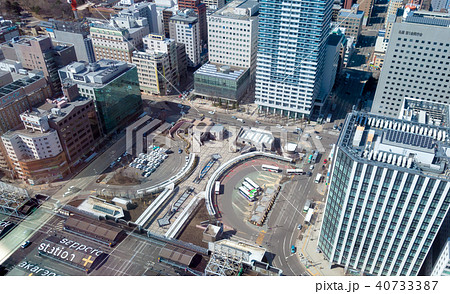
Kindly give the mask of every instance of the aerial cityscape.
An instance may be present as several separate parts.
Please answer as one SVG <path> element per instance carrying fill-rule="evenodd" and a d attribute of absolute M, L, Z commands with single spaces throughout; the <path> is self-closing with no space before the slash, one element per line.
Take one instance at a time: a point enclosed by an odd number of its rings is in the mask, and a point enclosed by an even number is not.
<path fill-rule="evenodd" d="M 44 1 L 10 0 L 0 1 L 0 276 L 325 276 L 329 277 L 450 276 L 450 0 L 50 0 Z M 323 281 L 314 286 L 316 292 L 347 289 L 349 293 L 364 287 L 354 284 L 335 289 Z M 435 290 L 431 280 L 420 282 L 407 290 Z M 390 284 L 382 290 L 401 290 Z"/>

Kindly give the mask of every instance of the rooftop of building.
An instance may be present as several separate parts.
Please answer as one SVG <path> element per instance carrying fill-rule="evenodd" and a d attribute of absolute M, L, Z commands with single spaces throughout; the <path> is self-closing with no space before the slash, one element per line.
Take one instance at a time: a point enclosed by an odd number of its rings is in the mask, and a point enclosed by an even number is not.
<path fill-rule="evenodd" d="M 403 21 L 406 23 L 411 23 L 425 25 L 444 27 L 450 28 L 450 13 L 435 12 L 421 11 L 413 11 L 409 12 L 405 20 Z"/>
<path fill-rule="evenodd" d="M 370 113 L 354 111 L 348 114 L 345 123 L 337 144 L 357 161 L 369 162 L 374 165 L 402 170 L 406 172 L 421 173 L 433 177 L 450 179 L 450 172 L 448 168 L 450 152 L 450 139 L 448 135 L 450 131 L 447 121 L 435 119 L 427 121 L 418 109 L 417 119 L 408 120 L 404 119 L 390 118 Z M 449 115 L 447 110 L 445 116 Z"/>
<path fill-rule="evenodd" d="M 352 18 L 357 18 L 362 19 L 364 15 L 364 11 L 359 10 L 357 11 L 356 12 L 351 9 L 341 9 L 338 15 L 339 17 Z"/>
<path fill-rule="evenodd" d="M 239 19 L 244 20 L 252 18 L 256 18 L 258 14 L 260 5 L 258 1 L 250 0 L 236 0 L 227 4 L 227 5 L 211 14 L 211 16 L 218 17 L 225 17 L 235 19 Z"/>
<path fill-rule="evenodd" d="M 88 62 L 80 61 L 71 63 L 65 67 L 61 68 L 60 71 L 65 72 L 69 72 L 75 76 L 77 76 L 76 83 L 80 85 L 85 85 L 93 87 L 102 87 L 128 70 L 135 67 L 135 65 L 120 61 L 106 59 L 102 59 L 94 63 L 89 64 Z M 69 79 L 62 81 L 67 83 L 76 82 Z"/>
<path fill-rule="evenodd" d="M 262 129 L 250 127 L 242 127 L 238 135 L 239 138 L 242 139 L 260 144 L 264 144 L 266 147 L 271 146 L 274 141 L 274 137 L 272 133 L 269 131 Z"/>
<path fill-rule="evenodd" d="M 343 36 L 344 35 L 334 34 L 330 34 L 327 41 L 328 45 L 335 46 L 342 42 Z"/>
<path fill-rule="evenodd" d="M 193 73 L 195 74 L 193 75 L 199 74 L 197 75 L 202 75 L 213 76 L 219 78 L 231 80 L 239 80 L 244 74 L 249 69 L 247 68 L 236 67 L 232 66 L 215 64 L 211 63 L 206 63 Z"/>
<path fill-rule="evenodd" d="M 27 113 L 28 115 L 35 116 L 47 116 L 51 120 L 57 123 L 65 119 L 67 115 L 71 113 L 75 108 L 79 106 L 83 106 L 91 102 L 92 99 L 84 97 L 80 97 L 77 99 L 69 102 L 66 98 L 60 98 L 53 100 L 48 100 L 44 103 L 37 106 Z"/>
<path fill-rule="evenodd" d="M 56 20 L 52 20 L 48 22 L 52 25 L 50 26 L 44 26 L 52 29 L 62 31 L 75 33 L 82 34 L 84 35 L 89 33 L 89 23 L 90 22 L 85 19 L 81 19 L 73 21 Z"/>
<path fill-rule="evenodd" d="M 62 51 L 74 46 L 72 43 L 65 42 L 53 40 L 48 36 L 44 36 L 38 35 L 40 36 L 24 36 L 16 37 L 11 40 L 1 44 L 0 46 L 10 47 L 14 47 L 15 44 L 17 44 L 25 46 L 31 46 L 33 41 L 38 42 L 48 39 L 52 42 L 52 47 L 50 50 Z"/>
<path fill-rule="evenodd" d="M 172 21 L 178 21 L 191 24 L 198 22 L 198 21 L 197 17 L 193 16 L 190 16 L 186 14 L 181 14 L 173 16 L 169 19 Z"/>
<path fill-rule="evenodd" d="M 121 218 L 125 216 L 124 215 L 123 209 L 119 206 L 109 203 L 104 200 L 94 196 L 89 196 L 86 200 L 81 203 L 78 209 L 91 213 L 95 215 L 105 217 L 106 215 L 117 218 Z"/>
<path fill-rule="evenodd" d="M 32 129 L 25 129 L 23 125 L 20 125 L 15 128 L 8 131 L 1 136 L 8 139 L 10 139 L 18 135 L 23 136 L 29 138 L 38 138 L 47 136 L 56 132 L 56 130 L 51 128 L 44 132 L 36 131 Z"/>
<path fill-rule="evenodd" d="M 133 51 L 133 57 L 135 58 L 139 58 L 148 60 L 152 60 L 159 59 L 168 54 L 166 54 L 162 52 L 156 52 L 150 49 L 145 50 L 147 51 Z"/>

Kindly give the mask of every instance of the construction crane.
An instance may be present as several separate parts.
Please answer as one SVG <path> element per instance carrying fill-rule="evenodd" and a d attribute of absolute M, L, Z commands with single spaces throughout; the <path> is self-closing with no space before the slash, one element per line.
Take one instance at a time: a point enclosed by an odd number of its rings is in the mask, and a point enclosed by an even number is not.
<path fill-rule="evenodd" d="M 78 19 L 77 7 L 77 3 L 76 0 L 67 0 L 67 3 L 71 4 L 72 10 L 74 14 L 75 19 Z"/>

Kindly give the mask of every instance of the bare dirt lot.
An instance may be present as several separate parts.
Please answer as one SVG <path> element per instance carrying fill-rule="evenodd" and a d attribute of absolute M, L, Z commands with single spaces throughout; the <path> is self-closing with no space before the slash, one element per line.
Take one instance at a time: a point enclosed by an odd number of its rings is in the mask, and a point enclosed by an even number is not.
<path fill-rule="evenodd" d="M 204 201 L 199 204 L 200 207 L 190 222 L 180 235 L 179 239 L 183 241 L 188 242 L 203 247 L 207 247 L 208 245 L 202 241 L 203 233 L 204 229 L 197 227 L 201 222 L 211 219 L 207 211 Z"/>

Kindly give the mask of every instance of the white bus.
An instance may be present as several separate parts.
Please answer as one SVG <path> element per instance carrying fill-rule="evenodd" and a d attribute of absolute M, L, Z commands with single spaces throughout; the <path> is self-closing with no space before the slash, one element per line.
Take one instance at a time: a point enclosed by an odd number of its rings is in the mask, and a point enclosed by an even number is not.
<path fill-rule="evenodd" d="M 250 184 L 245 181 L 241 184 L 248 190 L 251 191 L 251 190 L 255 190 Z"/>
<path fill-rule="evenodd" d="M 216 181 L 215 184 L 215 193 L 216 195 L 220 194 L 220 185 L 221 187 L 220 181 Z"/>
<path fill-rule="evenodd" d="M 314 210 L 310 208 L 307 213 L 305 218 L 305 222 L 308 223 L 312 222 L 311 221 L 312 215 L 313 217 Z"/>
<path fill-rule="evenodd" d="M 278 173 L 282 171 L 279 167 L 275 166 L 266 165 L 262 165 L 262 170 L 271 172 L 275 172 Z"/>
<path fill-rule="evenodd" d="M 242 196 L 249 201 L 253 201 L 255 200 L 254 196 L 250 194 L 250 192 L 245 189 L 245 188 L 241 186 L 240 188 L 239 186 L 239 191 L 241 195 Z"/>
<path fill-rule="evenodd" d="M 257 185 L 254 181 L 247 177 L 245 178 L 244 179 L 245 183 L 246 182 L 255 189 L 257 190 L 261 190 L 260 186 Z"/>
<path fill-rule="evenodd" d="M 300 175 L 304 174 L 304 173 L 303 169 L 286 169 L 286 174 L 291 175 Z"/>
<path fill-rule="evenodd" d="M 322 176 L 319 172 L 316 176 L 315 183 L 320 183 L 320 182 L 322 178 Z"/>

